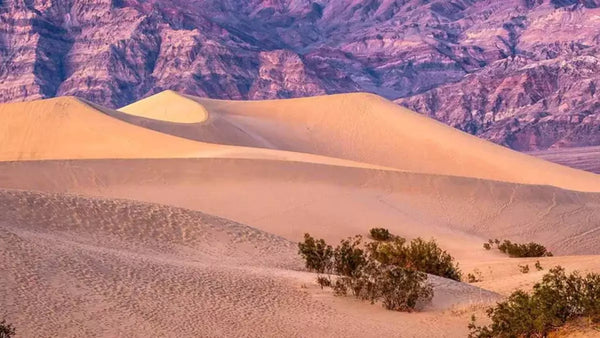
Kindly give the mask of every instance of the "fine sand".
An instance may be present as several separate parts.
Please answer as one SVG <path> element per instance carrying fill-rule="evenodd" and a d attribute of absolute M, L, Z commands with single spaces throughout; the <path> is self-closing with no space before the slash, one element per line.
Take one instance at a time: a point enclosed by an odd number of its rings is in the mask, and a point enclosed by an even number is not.
<path fill-rule="evenodd" d="M 600 176 L 560 166 L 487 143 L 396 106 L 383 99 L 364 93 L 277 101 L 241 102 L 200 99 L 166 91 L 115 112 L 72 97 L 0 106 L 0 262 L 7 272 L 0 277 L 0 316 L 12 321 L 23 336 L 177 337 L 251 336 L 302 337 L 465 337 L 471 313 L 482 317 L 487 306 L 518 288 L 529 289 L 549 268 L 560 264 L 569 270 L 600 271 Z M 483 281 L 470 285 L 430 276 L 437 296 L 421 312 L 409 314 L 386 311 L 378 305 L 337 297 L 315 285 L 315 275 L 304 271 L 295 244 L 306 231 L 335 243 L 347 236 L 363 234 L 378 225 L 404 237 L 434 238 L 459 261 L 464 274 L 480 271 Z M 488 238 L 541 242 L 557 255 L 540 259 L 545 271 L 534 271 L 535 259 L 513 259 L 481 247 Z M 530 264 L 532 272 L 522 275 L 517 265 Z"/>

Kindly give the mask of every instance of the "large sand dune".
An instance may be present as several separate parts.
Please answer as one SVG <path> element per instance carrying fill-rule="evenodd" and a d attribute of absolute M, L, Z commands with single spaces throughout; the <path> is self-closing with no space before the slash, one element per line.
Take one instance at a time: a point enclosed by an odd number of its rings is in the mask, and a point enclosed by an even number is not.
<path fill-rule="evenodd" d="M 587 191 L 600 191 L 600 178 L 596 175 L 561 166 L 525 155 L 474 137 L 401 107 L 380 97 L 369 94 L 346 94 L 296 99 L 267 101 L 226 101 L 203 99 L 187 96 L 175 96 L 169 92 L 148 98 L 154 105 L 167 107 L 172 104 L 189 101 L 200 102 L 210 114 L 204 123 L 176 124 L 165 121 L 145 121 L 145 126 L 167 133 L 206 142 L 270 148 L 316 154 L 385 166 L 407 171 L 447 175 L 473 177 L 519 183 L 552 185 L 568 189 Z M 144 105 L 139 103 L 140 111 L 130 106 L 123 110 L 142 117 Z"/>
<path fill-rule="evenodd" d="M 541 260 L 546 268 L 559 264 L 571 269 L 599 272 L 600 222 L 600 176 L 560 166 L 495 146 L 398 107 L 372 95 L 359 94 L 276 101 L 243 102 L 207 100 L 166 92 L 116 111 L 72 98 L 0 105 L 0 263 L 9 272 L 0 277 L 0 296 L 6 316 L 27 336 L 290 336 L 465 336 L 469 315 L 481 312 L 497 294 L 507 295 L 516 288 L 529 288 L 544 272 L 521 275 L 517 265 L 534 261 L 507 258 L 496 251 L 484 251 L 481 244 L 489 238 L 542 242 L 558 256 Z M 315 275 L 303 271 L 294 244 L 306 231 L 333 242 L 355 234 L 364 234 L 373 226 L 383 226 L 404 237 L 433 237 L 459 261 L 465 273 L 478 269 L 484 273 L 483 290 L 432 276 L 437 291 L 433 303 L 418 314 L 400 314 L 350 299 L 336 297 L 314 285 Z"/>

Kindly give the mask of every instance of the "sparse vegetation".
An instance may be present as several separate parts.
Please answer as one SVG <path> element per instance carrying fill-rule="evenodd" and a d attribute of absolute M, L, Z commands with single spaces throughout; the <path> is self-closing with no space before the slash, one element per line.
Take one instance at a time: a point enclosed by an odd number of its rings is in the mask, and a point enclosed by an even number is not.
<path fill-rule="evenodd" d="M 541 264 L 539 260 L 537 261 L 536 261 L 535 265 L 534 265 L 537 271 L 539 271 L 543 270 L 543 266 L 542 268 Z"/>
<path fill-rule="evenodd" d="M 515 291 L 506 301 L 500 302 L 494 307 L 486 311 L 492 322 L 489 326 L 477 326 L 474 317 L 469 325 L 470 333 L 469 337 L 474 338 L 503 337 L 545 337 L 550 332 L 559 328 L 568 322 L 581 318 L 586 318 L 590 321 L 596 321 L 600 319 L 600 274 L 589 274 L 584 277 L 577 272 L 567 275 L 564 268 L 558 266 L 550 270 L 543 278 L 541 282 L 536 284 L 531 295 L 521 290 Z"/>
<path fill-rule="evenodd" d="M 16 331 L 15 328 L 4 320 L 0 321 L 0 338 L 10 338 L 14 336 Z"/>
<path fill-rule="evenodd" d="M 477 269 L 474 269 L 473 273 L 468 273 L 467 275 L 467 279 L 468 283 L 474 283 L 479 282 L 483 280 L 483 277 L 481 271 Z"/>
<path fill-rule="evenodd" d="M 532 242 L 523 244 L 514 243 L 508 240 L 501 241 L 497 239 L 493 240 L 491 238 L 488 242 L 483 244 L 484 249 L 491 250 L 492 246 L 495 244 L 497 248 L 502 252 L 509 255 L 511 257 L 542 257 L 546 256 L 549 257 L 554 255 L 546 249 L 543 245 L 536 243 Z"/>
<path fill-rule="evenodd" d="M 529 273 L 530 269 L 529 265 L 527 264 L 525 265 L 518 265 L 520 272 L 524 274 Z"/>
<path fill-rule="evenodd" d="M 379 241 L 387 241 L 392 240 L 394 236 L 390 233 L 388 229 L 382 228 L 373 228 L 371 229 L 370 230 L 370 235 L 372 239 Z"/>
<path fill-rule="evenodd" d="M 432 273 L 437 272 L 460 279 L 460 272 L 454 264 L 454 259 L 444 251 L 439 248 L 434 240 L 428 242 L 418 238 L 407 244 L 404 238 L 392 236 L 393 240 L 386 242 L 381 241 L 371 242 L 364 245 L 360 236 L 342 240 L 338 246 L 334 249 L 323 240 L 317 240 L 305 233 L 304 242 L 299 243 L 299 253 L 304 259 L 307 267 L 310 271 L 333 273 L 338 276 L 333 280 L 329 277 L 317 276 L 317 282 L 322 287 L 332 287 L 336 295 L 341 296 L 351 294 L 362 300 L 368 300 L 372 302 L 380 301 L 386 309 L 401 311 L 413 311 L 419 304 L 429 302 L 433 296 L 432 286 L 427 282 L 427 272 Z"/>
<path fill-rule="evenodd" d="M 387 264 L 420 271 L 439 276 L 459 281 L 461 280 L 461 273 L 457 263 L 455 265 L 454 258 L 445 251 L 440 248 L 434 240 L 426 241 L 420 238 L 416 238 L 407 244 L 405 238 L 397 237 L 388 242 L 373 242 L 368 244 L 367 248 L 370 254 L 378 261 L 383 264 Z"/>
<path fill-rule="evenodd" d="M 333 250 L 331 246 L 326 244 L 324 239 L 316 240 L 307 233 L 304 236 L 304 242 L 299 243 L 299 253 L 304 259 L 306 268 L 312 271 L 315 271 L 319 273 L 330 272 L 331 268 L 331 259 L 333 256 Z"/>

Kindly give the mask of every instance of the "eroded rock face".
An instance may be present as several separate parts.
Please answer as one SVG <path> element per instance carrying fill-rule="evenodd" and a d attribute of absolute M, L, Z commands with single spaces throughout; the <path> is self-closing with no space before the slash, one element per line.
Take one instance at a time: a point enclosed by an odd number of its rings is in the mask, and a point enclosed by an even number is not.
<path fill-rule="evenodd" d="M 592 0 L 283 0 L 2 0 L 0 8 L 0 102 L 19 101 L 63 95 L 76 95 L 114 108 L 165 89 L 172 89 L 195 95 L 231 99 L 258 99 L 293 97 L 356 91 L 374 92 L 468 132 L 520 150 L 600 144 L 600 124 L 596 106 L 600 15 L 600 1 Z"/>

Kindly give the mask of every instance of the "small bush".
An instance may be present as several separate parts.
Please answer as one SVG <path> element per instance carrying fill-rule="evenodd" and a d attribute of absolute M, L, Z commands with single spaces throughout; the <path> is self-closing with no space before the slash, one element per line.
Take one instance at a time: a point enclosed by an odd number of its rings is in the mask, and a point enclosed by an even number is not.
<path fill-rule="evenodd" d="M 489 250 L 491 250 L 491 246 L 490 243 L 484 243 L 483 245 L 484 249 Z"/>
<path fill-rule="evenodd" d="M 503 337 L 544 337 L 550 332 L 564 325 L 569 321 L 579 318 L 587 318 L 592 320 L 600 318 L 600 274 L 589 274 L 584 277 L 575 272 L 567 276 L 563 267 L 554 267 L 543 277 L 541 282 L 536 284 L 531 295 L 519 290 L 514 292 L 506 301 L 500 302 L 494 307 L 486 311 L 492 322 L 489 326 L 476 326 L 474 317 L 469 325 L 470 333 L 469 337 L 474 338 Z"/>
<path fill-rule="evenodd" d="M 552 253 L 548 251 L 543 245 L 536 243 L 532 242 L 524 244 L 513 243 L 509 240 L 505 240 L 500 244 L 498 245 L 498 249 L 502 252 L 507 254 L 511 257 L 537 257 L 552 256 Z"/>
<path fill-rule="evenodd" d="M 406 311 L 410 312 L 416 308 L 418 301 L 427 302 L 431 300 L 433 296 L 433 290 L 431 285 L 427 282 L 427 275 L 423 272 L 406 269 L 394 266 L 388 266 L 381 272 L 382 276 L 377 285 L 380 290 L 382 302 L 386 309 L 400 311 Z"/>
<path fill-rule="evenodd" d="M 477 269 L 476 269 L 472 272 L 474 273 L 470 273 L 467 275 L 467 279 L 468 283 L 474 283 L 482 281 L 483 279 L 482 273 Z"/>
<path fill-rule="evenodd" d="M 319 273 L 329 272 L 331 269 L 331 259 L 333 256 L 333 250 L 331 246 L 326 244 L 323 239 L 316 240 L 307 233 L 304 236 L 304 242 L 298 243 L 299 253 L 304 259 L 306 268 L 311 271 L 315 271 Z"/>
<path fill-rule="evenodd" d="M 334 251 L 334 268 L 337 273 L 346 276 L 354 276 L 364 263 L 365 265 L 366 260 L 364 256 L 364 251 L 360 248 L 362 237 L 358 236 L 342 240 L 339 246 Z"/>
<path fill-rule="evenodd" d="M 541 264 L 539 260 L 537 262 L 536 260 L 535 267 L 537 271 L 539 271 L 543 270 L 543 266 L 542 268 Z"/>
<path fill-rule="evenodd" d="M 530 270 L 529 265 L 527 264 L 525 265 L 518 265 L 519 269 L 521 272 L 521 273 L 525 274 L 529 272 Z"/>
<path fill-rule="evenodd" d="M 322 290 L 325 287 L 331 287 L 332 285 L 331 279 L 328 277 L 322 276 L 318 276 L 317 278 L 317 282 L 320 286 Z"/>
<path fill-rule="evenodd" d="M 382 228 L 371 228 L 370 231 L 371 238 L 378 241 L 388 241 L 392 239 L 393 237 L 389 231 L 388 229 Z"/>
<path fill-rule="evenodd" d="M 413 239 L 407 246 L 405 238 L 396 237 L 392 241 L 383 243 L 377 242 L 370 243 L 367 247 L 370 253 L 375 259 L 383 264 L 393 265 L 404 268 L 416 270 L 451 279 L 461 281 L 461 273 L 457 264 L 454 263 L 454 258 L 445 251 L 440 248 L 434 240 L 426 241 L 420 238 Z"/>
<path fill-rule="evenodd" d="M 16 331 L 14 327 L 10 324 L 8 324 L 5 320 L 1 320 L 3 321 L 0 321 L 0 338 L 10 338 L 14 336 Z"/>

